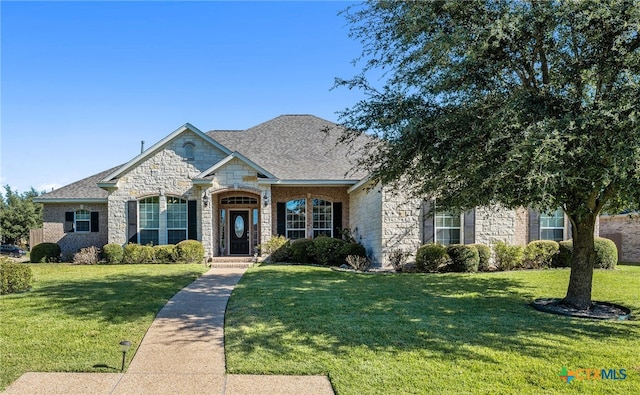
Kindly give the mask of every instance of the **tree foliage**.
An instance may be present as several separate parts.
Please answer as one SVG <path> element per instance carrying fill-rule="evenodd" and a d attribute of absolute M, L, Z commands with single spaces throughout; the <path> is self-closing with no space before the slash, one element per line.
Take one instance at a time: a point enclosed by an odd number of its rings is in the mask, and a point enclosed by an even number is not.
<path fill-rule="evenodd" d="M 566 303 L 582 308 L 590 306 L 594 226 L 602 209 L 638 208 L 640 200 L 640 129 L 638 120 L 640 105 L 640 3 L 629 1 L 522 1 L 478 0 L 470 1 L 373 1 L 347 9 L 344 14 L 351 25 L 351 35 L 363 43 L 363 72 L 354 78 L 337 80 L 337 85 L 366 91 L 368 97 L 341 113 L 341 122 L 349 129 L 342 139 L 348 142 L 365 132 L 379 137 L 359 164 L 370 171 L 374 180 L 394 184 L 403 183 L 418 195 L 436 197 L 441 208 L 463 210 L 482 205 L 499 204 L 511 208 L 527 206 L 548 212 L 562 206 L 574 226 L 574 260 Z M 384 77 L 371 83 L 367 75 L 382 69 Z"/>
<path fill-rule="evenodd" d="M 24 240 L 28 240 L 30 229 L 34 228 L 41 227 L 43 222 L 42 213 L 42 205 L 32 200 L 41 194 L 31 187 L 31 190 L 21 194 L 12 190 L 10 186 L 6 184 L 5 188 L 5 194 L 0 193 L 0 237 L 3 243 L 12 244 L 16 244 Z"/>

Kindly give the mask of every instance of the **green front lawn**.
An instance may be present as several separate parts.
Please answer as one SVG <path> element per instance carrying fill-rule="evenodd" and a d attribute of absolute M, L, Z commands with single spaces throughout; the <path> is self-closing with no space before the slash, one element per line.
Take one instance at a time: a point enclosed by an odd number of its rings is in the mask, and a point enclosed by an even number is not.
<path fill-rule="evenodd" d="M 435 393 L 440 394 L 640 393 L 640 320 L 617 322 L 574 319 L 538 312 L 527 306 L 536 297 L 563 297 L 568 283 L 569 269 L 472 274 L 361 274 L 333 271 L 322 267 L 262 265 L 248 270 L 232 294 L 226 314 L 225 341 L 228 373 L 253 374 L 328 374 L 337 394 Z M 597 270 L 594 276 L 593 299 L 619 303 L 631 308 L 636 317 L 640 316 L 640 266 L 622 265 L 615 271 Z M 559 377 L 563 366 L 569 369 L 596 369 L 599 377 L 602 369 L 615 369 L 619 378 L 623 368 L 628 376 L 623 380 L 574 380 L 569 385 Z"/>
<path fill-rule="evenodd" d="M 120 370 L 122 355 L 119 350 L 119 341 L 126 339 L 132 341 L 133 346 L 128 355 L 129 361 L 157 313 L 174 294 L 201 275 L 207 269 L 202 265 L 150 265 L 82 266 L 43 264 L 32 264 L 35 280 L 33 290 L 24 293 L 0 296 L 0 391 L 25 372 L 29 371 L 72 372 L 116 372 Z"/>

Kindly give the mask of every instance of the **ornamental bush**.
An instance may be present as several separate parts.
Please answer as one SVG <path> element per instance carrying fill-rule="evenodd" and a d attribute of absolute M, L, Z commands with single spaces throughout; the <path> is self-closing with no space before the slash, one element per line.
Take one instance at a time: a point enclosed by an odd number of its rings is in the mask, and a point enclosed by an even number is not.
<path fill-rule="evenodd" d="M 176 257 L 175 261 L 182 263 L 202 263 L 204 260 L 204 256 L 205 252 L 202 243 L 196 240 L 183 240 L 176 245 Z"/>
<path fill-rule="evenodd" d="M 61 254 L 61 250 L 59 246 L 55 243 L 42 243 L 33 247 L 30 254 L 30 262 L 35 263 L 58 262 Z"/>
<path fill-rule="evenodd" d="M 89 265 L 98 263 L 100 254 L 100 250 L 93 246 L 83 248 L 73 256 L 73 264 L 80 264 Z"/>
<path fill-rule="evenodd" d="M 33 277 L 32 269 L 28 265 L 12 262 L 7 258 L 0 258 L 0 294 L 6 294 L 26 291 L 30 289 L 32 285 Z"/>
<path fill-rule="evenodd" d="M 479 258 L 478 271 L 488 271 L 491 257 L 491 249 L 489 246 L 482 244 L 473 244 L 469 245 L 476 248 L 479 254 Z"/>
<path fill-rule="evenodd" d="M 176 246 L 172 244 L 166 245 L 159 245 L 153 246 L 154 258 L 154 263 L 175 263 L 174 257 L 176 256 Z"/>
<path fill-rule="evenodd" d="M 529 243 L 524 250 L 523 265 L 526 268 L 534 269 L 549 268 L 553 266 L 553 261 L 556 254 L 558 254 L 559 248 L 558 242 L 551 240 L 536 240 Z"/>
<path fill-rule="evenodd" d="M 343 259 L 345 258 L 341 253 L 342 249 L 346 243 L 342 240 L 323 236 L 313 239 L 313 253 L 315 262 L 321 265 L 329 266 L 334 265 L 340 265 L 344 263 Z"/>
<path fill-rule="evenodd" d="M 573 245 L 572 240 L 563 241 L 559 242 L 559 249 L 558 253 L 554 257 L 552 263 L 552 267 L 558 268 L 565 267 L 570 267 L 573 253 Z"/>
<path fill-rule="evenodd" d="M 447 247 L 447 253 L 449 256 L 451 261 L 447 267 L 448 270 L 454 272 L 477 272 L 479 263 L 479 254 L 477 248 L 469 245 L 454 244 Z"/>
<path fill-rule="evenodd" d="M 124 254 L 123 247 L 119 244 L 114 243 L 110 243 L 103 246 L 102 251 L 102 255 L 104 259 L 107 264 L 118 264 L 122 263 Z"/>
<path fill-rule="evenodd" d="M 595 243 L 595 248 L 596 256 L 594 266 L 595 268 L 606 269 L 615 269 L 618 261 L 618 253 L 617 248 L 615 244 L 612 240 L 606 238 L 596 237 L 594 241 Z"/>
<path fill-rule="evenodd" d="M 438 271 L 440 267 L 447 264 L 449 260 L 449 257 L 447 253 L 447 248 L 441 244 L 437 243 L 429 243 L 424 245 L 423 245 L 417 250 L 416 257 L 416 266 L 419 271 L 426 272 L 434 272 Z"/>
<path fill-rule="evenodd" d="M 347 257 L 349 256 L 366 257 L 367 255 L 365 247 L 359 243 L 355 242 L 347 242 L 341 247 L 340 254 L 340 261 L 345 262 Z"/>
<path fill-rule="evenodd" d="M 289 255 L 286 260 L 289 260 L 296 263 L 315 263 L 314 244 L 313 240 L 307 239 L 298 239 L 291 242 L 290 245 Z"/>
<path fill-rule="evenodd" d="M 618 261 L 618 253 L 617 248 L 614 242 L 605 238 L 596 237 L 594 240 L 595 256 L 594 268 L 605 269 L 615 269 Z M 559 242 L 559 251 L 553 262 L 553 267 L 570 267 L 573 254 L 573 241 L 570 240 Z"/>
<path fill-rule="evenodd" d="M 134 264 L 153 263 L 154 255 L 154 251 L 152 246 L 148 245 L 146 246 L 133 243 L 129 243 L 123 247 L 123 258 L 122 263 L 127 264 Z"/>
<path fill-rule="evenodd" d="M 522 267 L 522 262 L 524 254 L 524 249 L 522 246 L 514 245 L 510 245 L 504 242 L 500 241 L 495 243 L 494 247 L 496 266 L 499 270 L 511 270 Z"/>
<path fill-rule="evenodd" d="M 289 260 L 291 252 L 290 249 L 290 240 L 283 236 L 272 236 L 267 242 L 263 243 L 259 246 L 261 254 L 268 256 L 268 260 L 273 263 L 278 262 L 285 262 Z"/>

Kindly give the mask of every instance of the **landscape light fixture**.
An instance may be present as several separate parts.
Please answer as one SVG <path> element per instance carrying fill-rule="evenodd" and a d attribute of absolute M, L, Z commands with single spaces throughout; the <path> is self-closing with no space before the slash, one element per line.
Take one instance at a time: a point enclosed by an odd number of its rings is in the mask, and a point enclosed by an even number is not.
<path fill-rule="evenodd" d="M 126 354 L 129 349 L 131 346 L 131 342 L 127 340 L 124 340 L 119 343 L 120 344 L 120 348 L 122 352 L 122 360 L 121 371 L 125 370 L 124 369 Z"/>

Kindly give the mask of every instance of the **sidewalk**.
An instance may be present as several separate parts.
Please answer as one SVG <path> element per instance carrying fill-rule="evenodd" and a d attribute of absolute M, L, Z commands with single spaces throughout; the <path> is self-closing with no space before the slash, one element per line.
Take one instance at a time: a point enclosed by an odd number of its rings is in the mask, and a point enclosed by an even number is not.
<path fill-rule="evenodd" d="M 220 394 L 224 395 L 257 394 L 334 394 L 331 385 L 326 376 L 287 376 L 225 375 L 224 342 L 224 315 L 227 302 L 232 290 L 246 269 L 238 268 L 214 268 L 176 294 L 160 311 L 144 337 L 126 373 L 26 373 L 8 387 L 3 394 L 99 394 L 112 395 L 135 394 Z"/>

